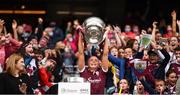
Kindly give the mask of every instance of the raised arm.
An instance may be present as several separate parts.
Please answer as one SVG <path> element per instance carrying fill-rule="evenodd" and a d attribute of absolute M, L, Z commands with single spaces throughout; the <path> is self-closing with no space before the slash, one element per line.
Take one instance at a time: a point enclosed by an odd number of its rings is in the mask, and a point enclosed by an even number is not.
<path fill-rule="evenodd" d="M 18 40 L 17 28 L 17 24 L 16 20 L 13 20 L 12 24 L 13 34 L 14 39 Z"/>
<path fill-rule="evenodd" d="M 178 34 L 180 34 L 180 20 L 177 20 L 178 30 L 179 30 Z"/>
<path fill-rule="evenodd" d="M 123 37 L 121 31 L 119 31 L 118 34 L 119 38 L 121 42 L 121 45 L 125 47 L 127 43 L 126 42 Z"/>
<path fill-rule="evenodd" d="M 84 53 L 84 46 L 82 38 L 82 36 L 81 32 L 79 32 L 78 45 L 78 53 L 79 51 L 78 62 L 77 60 L 78 64 L 77 62 L 78 66 L 78 68 L 81 72 L 85 66 L 85 62 Z"/>
<path fill-rule="evenodd" d="M 160 65 L 157 70 L 156 70 L 154 74 L 154 78 L 159 79 L 165 80 L 164 79 L 165 73 L 165 69 L 168 63 L 169 63 L 170 57 L 169 53 L 164 49 L 160 46 L 158 45 L 154 45 L 156 46 L 155 49 L 156 50 L 159 52 L 157 53 L 159 57 L 163 59 L 163 60 L 159 62 L 159 66 Z"/>
<path fill-rule="evenodd" d="M 155 44 L 157 43 L 151 42 L 152 47 L 154 48 L 160 58 L 163 59 L 163 63 L 165 64 L 169 62 L 170 58 L 170 56 L 168 52 L 159 45 Z"/>
<path fill-rule="evenodd" d="M 145 90 L 150 94 L 157 94 L 157 91 L 152 88 L 147 82 L 144 77 L 139 79 L 143 85 Z"/>
<path fill-rule="evenodd" d="M 109 53 L 108 46 L 108 39 L 106 38 L 105 40 L 103 53 L 102 58 L 102 65 L 101 63 L 102 68 L 106 71 L 108 70 L 108 51 Z"/>
<path fill-rule="evenodd" d="M 172 18 L 172 24 L 173 36 L 176 36 L 176 12 L 174 10 L 171 14 Z"/>
<path fill-rule="evenodd" d="M 4 20 L 0 19 L 0 33 L 2 33 L 4 26 L 4 22 L 5 24 Z"/>
<path fill-rule="evenodd" d="M 156 42 L 155 39 L 156 30 L 157 26 L 157 22 L 154 21 L 153 24 L 152 37 L 152 41 L 155 42 Z"/>
<path fill-rule="evenodd" d="M 118 37 L 118 32 L 121 32 L 121 30 L 118 26 L 114 27 L 116 26 L 113 26 L 114 28 L 115 37 L 117 42 L 117 46 L 120 47 L 122 46 L 121 40 L 119 36 Z"/>

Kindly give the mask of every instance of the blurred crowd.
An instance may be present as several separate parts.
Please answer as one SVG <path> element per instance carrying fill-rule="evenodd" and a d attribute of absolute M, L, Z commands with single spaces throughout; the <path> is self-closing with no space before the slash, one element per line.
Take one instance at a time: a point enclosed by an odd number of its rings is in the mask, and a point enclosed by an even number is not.
<path fill-rule="evenodd" d="M 54 22 L 50 22 L 46 28 L 44 25 L 44 21 L 42 18 L 38 18 L 38 25 L 33 29 L 31 25 L 25 24 L 19 25 L 16 20 L 12 20 L 12 31 L 7 31 L 4 20 L 0 19 L 0 90 L 0 94 L 33 94 L 37 95 L 48 94 L 58 94 L 57 83 L 60 82 L 71 82 L 67 79 L 70 77 L 76 77 L 83 78 L 83 82 L 89 82 L 91 85 L 91 95 L 102 95 L 106 94 L 108 95 L 131 94 L 143 95 L 156 94 L 166 94 L 173 95 L 180 94 L 180 42 L 180 21 L 176 19 L 176 13 L 174 10 L 171 14 L 172 23 L 167 24 L 165 20 L 160 22 L 154 21 L 151 26 L 143 28 L 133 23 L 122 26 L 107 24 L 104 30 L 105 40 L 96 47 L 91 44 L 86 43 L 84 34 L 85 30 L 81 23 L 77 20 L 67 22 L 66 30 L 64 31 Z M 142 39 L 144 35 L 151 35 L 150 43 L 146 47 L 141 44 L 143 39 Z"/>

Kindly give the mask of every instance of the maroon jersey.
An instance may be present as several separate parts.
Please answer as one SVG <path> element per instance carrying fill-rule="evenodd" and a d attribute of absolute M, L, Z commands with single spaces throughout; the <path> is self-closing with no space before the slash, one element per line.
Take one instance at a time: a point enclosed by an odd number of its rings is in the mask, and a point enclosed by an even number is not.
<path fill-rule="evenodd" d="M 105 72 L 100 68 L 95 72 L 90 72 L 92 71 L 88 70 L 88 68 L 85 68 L 85 70 L 81 72 L 80 71 L 80 76 L 84 78 L 91 83 L 91 94 L 104 94 L 105 83 L 106 77 L 106 72 Z"/>
<path fill-rule="evenodd" d="M 174 63 L 172 65 L 171 63 L 170 69 L 174 70 L 179 78 L 180 76 L 180 64 Z"/>

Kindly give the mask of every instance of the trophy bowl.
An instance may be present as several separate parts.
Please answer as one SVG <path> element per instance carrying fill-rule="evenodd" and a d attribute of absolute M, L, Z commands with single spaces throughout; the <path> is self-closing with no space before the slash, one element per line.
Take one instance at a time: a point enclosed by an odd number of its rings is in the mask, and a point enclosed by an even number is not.
<path fill-rule="evenodd" d="M 100 18 L 96 17 L 90 17 L 86 19 L 83 24 L 83 28 L 85 29 L 84 35 L 86 43 L 91 44 L 97 44 L 97 45 L 101 43 L 104 39 L 104 37 L 105 23 Z"/>

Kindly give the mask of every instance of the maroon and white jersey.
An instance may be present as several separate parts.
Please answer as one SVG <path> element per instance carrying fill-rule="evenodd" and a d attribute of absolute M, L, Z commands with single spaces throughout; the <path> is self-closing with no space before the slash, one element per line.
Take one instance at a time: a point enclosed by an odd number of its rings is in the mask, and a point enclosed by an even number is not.
<path fill-rule="evenodd" d="M 170 69 L 174 70 L 179 78 L 180 76 L 180 64 L 176 63 L 172 63 L 170 67 Z"/>
<path fill-rule="evenodd" d="M 104 71 L 104 70 L 100 68 L 95 72 L 91 72 L 88 68 L 84 68 L 81 72 L 80 70 L 80 76 L 82 77 L 91 83 L 91 94 L 104 94 L 105 83 L 106 79 L 106 72 L 108 71 Z"/>

